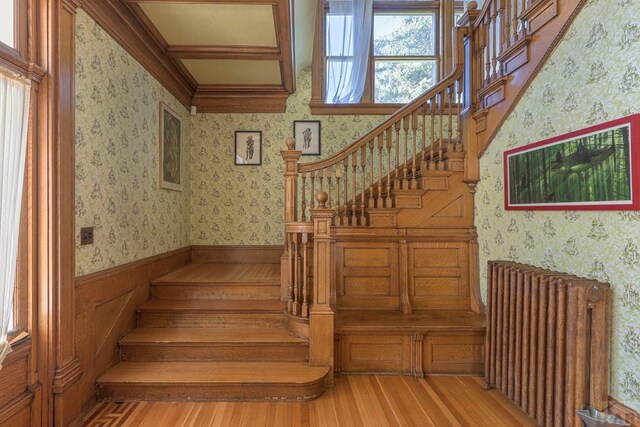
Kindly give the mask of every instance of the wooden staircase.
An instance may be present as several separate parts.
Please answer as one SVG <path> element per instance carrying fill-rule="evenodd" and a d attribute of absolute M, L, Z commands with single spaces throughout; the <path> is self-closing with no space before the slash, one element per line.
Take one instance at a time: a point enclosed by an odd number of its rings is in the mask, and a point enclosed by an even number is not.
<path fill-rule="evenodd" d="M 120 363 L 97 380 L 98 396 L 108 400 L 311 400 L 333 383 L 333 373 L 393 373 L 418 376 L 448 374 L 482 374 L 486 317 L 479 291 L 477 235 L 474 220 L 474 195 L 479 176 L 479 157 L 585 0 L 485 0 L 481 10 L 472 0 L 455 33 L 452 72 L 429 91 L 408 104 L 371 131 L 330 158 L 303 164 L 291 138 L 283 151 L 285 190 L 285 252 L 274 257 L 272 251 L 255 249 L 249 257 L 221 257 L 215 249 L 194 251 L 191 265 L 153 281 L 150 300 L 138 308 L 138 327 L 120 340 Z"/>
<path fill-rule="evenodd" d="M 310 400 L 323 393 L 328 367 L 308 367 L 308 340 L 294 336 L 286 329 L 286 317 L 279 297 L 280 291 L 279 265 L 272 263 L 262 264 L 194 263 L 151 282 L 152 298 L 138 308 L 138 327 L 120 340 L 120 363 L 96 380 L 99 398 L 114 401 L 162 400 L 186 400 L 199 401 L 222 400 Z"/>

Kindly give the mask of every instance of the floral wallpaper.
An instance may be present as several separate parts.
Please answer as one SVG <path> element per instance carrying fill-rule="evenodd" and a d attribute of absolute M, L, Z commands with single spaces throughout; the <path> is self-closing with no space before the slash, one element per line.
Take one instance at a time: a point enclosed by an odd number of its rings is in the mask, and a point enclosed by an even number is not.
<path fill-rule="evenodd" d="M 190 125 L 188 111 L 96 23 L 83 10 L 79 10 L 76 20 L 76 276 L 83 275 L 189 245 L 189 193 L 188 189 L 189 161 L 184 161 L 183 180 L 184 184 L 182 192 L 159 189 L 159 118 L 160 100 L 182 116 L 183 154 L 189 153 Z M 80 247 L 80 227 L 94 226 L 94 244 Z"/>
<path fill-rule="evenodd" d="M 481 279 L 482 286 L 486 287 L 486 262 L 495 259 L 509 259 L 609 282 L 613 291 L 613 330 L 611 350 L 610 395 L 636 410 L 640 410 L 640 211 L 601 212 L 593 211 L 533 211 L 517 212 L 504 210 L 503 191 L 503 152 L 508 149 L 617 118 L 640 112 L 640 0 L 589 0 L 561 42 L 505 123 L 481 160 L 481 181 L 478 187 L 476 224 L 479 232 Z"/>
<path fill-rule="evenodd" d="M 286 112 L 281 114 L 199 114 L 192 119 L 190 231 L 192 244 L 231 245 L 257 245 L 280 244 L 284 241 L 283 222 L 284 191 L 283 184 L 283 161 L 279 151 L 285 149 L 285 140 L 293 135 L 293 120 L 321 120 L 321 156 L 302 156 L 301 161 L 312 161 L 330 156 L 383 121 L 384 116 L 312 116 L 308 105 L 311 94 L 311 69 L 305 69 L 298 74 L 297 91 L 288 98 Z M 263 155 L 262 166 L 234 166 L 234 134 L 236 130 L 262 130 Z"/>

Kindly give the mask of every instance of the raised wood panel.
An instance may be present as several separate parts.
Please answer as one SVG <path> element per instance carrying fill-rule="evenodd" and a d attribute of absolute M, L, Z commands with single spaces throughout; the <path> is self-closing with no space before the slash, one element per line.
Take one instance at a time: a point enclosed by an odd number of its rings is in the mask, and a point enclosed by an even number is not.
<path fill-rule="evenodd" d="M 399 295 L 399 286 L 398 243 L 350 242 L 338 242 L 335 247 L 336 283 L 336 300 L 338 307 L 363 308 L 399 308 L 400 304 Z"/>
<path fill-rule="evenodd" d="M 0 373 L 0 409 L 15 398 L 28 390 L 28 371 L 29 367 L 28 360 L 30 345 L 14 357 L 8 357 L 3 363 Z"/>
<path fill-rule="evenodd" d="M 192 246 L 192 261 L 195 263 L 212 262 L 217 263 L 250 263 L 255 264 L 259 263 L 274 264 L 280 264 L 283 251 L 283 245 L 261 246 L 197 246 Z"/>
<path fill-rule="evenodd" d="M 392 373 L 409 373 L 411 369 L 411 337 L 407 335 L 393 335 L 364 334 L 360 335 L 343 335 L 340 340 L 341 349 L 340 372 L 346 372 L 377 373 L 381 372 Z"/>
<path fill-rule="evenodd" d="M 95 379 L 119 361 L 118 346 L 118 339 L 136 327 L 136 307 L 149 299 L 149 284 L 151 280 L 184 266 L 191 261 L 191 251 L 188 247 L 77 278 L 76 283 L 76 343 L 78 355 L 83 372 L 81 383 L 81 401 L 84 412 L 95 403 Z"/>
<path fill-rule="evenodd" d="M 467 374 L 482 375 L 484 367 L 484 333 L 452 334 L 445 335 L 429 335 L 425 336 L 423 342 L 423 372 L 426 374 Z"/>
<path fill-rule="evenodd" d="M 469 297 L 470 293 L 469 286 L 469 252 L 468 243 L 460 242 L 423 242 L 423 243 L 409 243 L 408 268 L 408 284 L 409 298 L 412 308 L 421 309 L 470 309 Z"/>

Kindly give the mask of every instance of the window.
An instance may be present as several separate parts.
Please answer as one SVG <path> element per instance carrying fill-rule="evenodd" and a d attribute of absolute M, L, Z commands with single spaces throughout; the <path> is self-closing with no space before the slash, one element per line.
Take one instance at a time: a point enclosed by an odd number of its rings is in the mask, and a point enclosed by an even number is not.
<path fill-rule="evenodd" d="M 316 29 L 316 44 L 314 48 L 312 97 L 310 106 L 313 114 L 389 114 L 435 85 L 442 76 L 449 73 L 452 58 L 442 55 L 450 55 L 451 31 L 440 29 L 453 25 L 462 14 L 464 1 L 408 0 L 373 0 L 373 6 L 366 16 L 370 16 L 371 28 L 368 45 L 370 46 L 366 66 L 360 66 L 364 71 L 353 78 L 345 77 L 358 67 L 358 49 L 349 45 L 348 41 L 353 39 L 356 46 L 364 44 L 355 40 L 354 20 L 356 6 L 351 7 L 353 0 L 324 0 L 319 2 Z M 341 92 L 349 92 L 349 87 L 361 87 L 363 83 L 362 97 L 340 97 Z"/>
<path fill-rule="evenodd" d="M 408 13 L 402 14 L 374 13 L 373 38 L 373 53 L 372 58 L 374 72 L 372 86 L 374 103 L 406 103 L 416 96 L 424 92 L 434 85 L 436 79 L 437 63 L 435 39 L 436 13 Z"/>
<path fill-rule="evenodd" d="M 1 42 L 12 48 L 16 48 L 15 37 L 15 0 L 0 0 L 0 17 L 0 42 Z"/>

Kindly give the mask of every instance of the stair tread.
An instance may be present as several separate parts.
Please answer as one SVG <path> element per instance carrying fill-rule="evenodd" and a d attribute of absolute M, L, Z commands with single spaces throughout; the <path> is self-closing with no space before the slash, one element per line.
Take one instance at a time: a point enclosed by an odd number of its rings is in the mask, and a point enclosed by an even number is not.
<path fill-rule="evenodd" d="M 399 311 L 395 310 L 355 309 L 338 309 L 335 319 L 336 329 L 373 329 L 377 330 L 390 329 L 397 330 L 402 329 L 406 330 L 425 329 L 449 329 L 482 330 L 486 329 L 486 316 L 467 310 L 415 310 L 411 315 L 406 315 Z"/>
<path fill-rule="evenodd" d="M 226 328 L 136 328 L 120 340 L 120 345 L 179 345 L 183 344 L 190 345 L 197 344 L 201 345 L 225 343 L 232 344 L 244 344 L 248 345 L 269 343 L 278 344 L 284 344 L 307 345 L 307 341 L 292 335 L 284 328 L 263 327 L 255 328 L 230 327 Z"/>
<path fill-rule="evenodd" d="M 264 300 L 232 300 L 228 299 L 210 300 L 172 300 L 152 299 L 144 303 L 138 307 L 138 311 L 182 311 L 186 312 L 193 311 L 217 311 L 240 312 L 282 312 L 283 307 L 281 301 L 276 299 Z"/>
<path fill-rule="evenodd" d="M 154 280 L 152 283 L 157 285 L 178 283 L 196 285 L 201 284 L 205 285 L 209 284 L 269 284 L 267 285 L 279 284 L 280 280 L 280 265 L 272 264 L 227 264 L 205 263 L 193 263 Z"/>
<path fill-rule="evenodd" d="M 295 384 L 303 384 L 319 380 L 328 374 L 328 367 L 311 367 L 302 362 L 121 362 L 108 371 L 96 381 L 101 384 L 145 384 L 154 385 L 165 384 L 169 385 L 174 384 L 197 385 L 218 383 L 240 383 L 248 385 L 264 383 Z"/>

